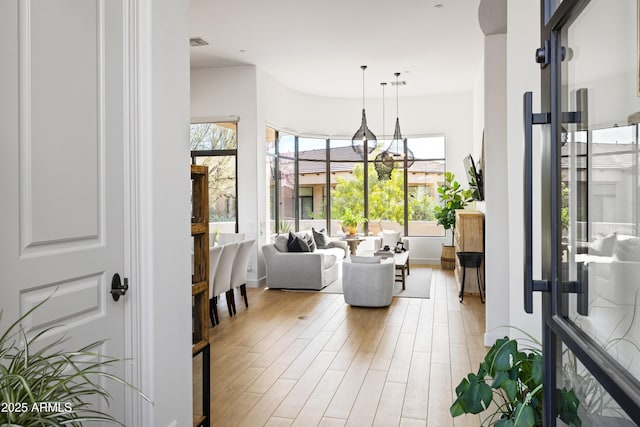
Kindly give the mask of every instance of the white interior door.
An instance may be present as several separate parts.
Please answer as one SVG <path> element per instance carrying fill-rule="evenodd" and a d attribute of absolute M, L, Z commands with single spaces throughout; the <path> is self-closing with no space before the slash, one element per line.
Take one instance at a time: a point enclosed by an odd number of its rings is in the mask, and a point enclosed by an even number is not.
<path fill-rule="evenodd" d="M 114 302 L 110 294 L 112 275 L 124 273 L 124 149 L 128 133 L 126 117 L 126 29 L 124 0 L 2 0 L 0 4 L 0 270 L 0 308 L 3 312 L 0 330 L 43 299 L 52 296 L 48 302 L 29 317 L 25 323 L 28 333 L 35 333 L 53 325 L 64 325 L 59 331 L 70 338 L 66 346 L 73 349 L 104 338 L 109 341 L 95 350 L 111 356 L 124 356 L 124 313 L 128 296 Z M 114 401 L 100 409 L 124 420 L 124 393 L 112 384 Z"/>

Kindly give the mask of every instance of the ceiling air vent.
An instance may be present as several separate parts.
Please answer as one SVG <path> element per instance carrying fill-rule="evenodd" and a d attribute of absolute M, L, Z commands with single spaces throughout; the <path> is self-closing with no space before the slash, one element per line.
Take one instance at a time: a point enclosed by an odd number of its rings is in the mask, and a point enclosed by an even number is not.
<path fill-rule="evenodd" d="M 194 47 L 195 46 L 204 46 L 209 45 L 209 43 L 203 39 L 199 37 L 193 37 L 195 38 L 190 38 L 190 46 Z"/>

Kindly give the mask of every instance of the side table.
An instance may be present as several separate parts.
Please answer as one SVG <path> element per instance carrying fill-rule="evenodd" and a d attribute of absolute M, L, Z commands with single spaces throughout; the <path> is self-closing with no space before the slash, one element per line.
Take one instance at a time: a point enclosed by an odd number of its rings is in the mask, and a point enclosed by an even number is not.
<path fill-rule="evenodd" d="M 359 244 L 365 240 L 365 239 L 358 237 L 346 237 L 342 240 L 346 241 L 349 247 L 351 256 L 352 255 L 356 255 L 356 251 Z"/>

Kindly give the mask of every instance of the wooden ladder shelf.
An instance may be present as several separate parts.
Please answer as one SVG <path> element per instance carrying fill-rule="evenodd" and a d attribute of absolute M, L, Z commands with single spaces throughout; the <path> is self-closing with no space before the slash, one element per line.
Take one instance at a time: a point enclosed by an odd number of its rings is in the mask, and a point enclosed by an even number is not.
<path fill-rule="evenodd" d="M 191 233 L 193 240 L 193 264 L 192 287 L 193 311 L 192 352 L 193 358 L 202 353 L 202 414 L 193 414 L 193 426 L 210 427 L 210 354 L 209 331 L 209 234 L 208 171 L 208 166 L 191 165 L 192 201 Z"/>

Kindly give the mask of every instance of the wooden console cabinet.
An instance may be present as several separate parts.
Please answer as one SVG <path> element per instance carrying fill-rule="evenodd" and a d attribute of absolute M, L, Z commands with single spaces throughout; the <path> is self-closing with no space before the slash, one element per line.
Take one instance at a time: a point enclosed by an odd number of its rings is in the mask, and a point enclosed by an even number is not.
<path fill-rule="evenodd" d="M 480 252 L 484 254 L 484 213 L 473 210 L 456 210 L 456 225 L 454 239 L 454 243 L 456 252 Z M 467 268 L 466 277 L 465 292 L 478 293 L 476 268 Z M 458 257 L 456 255 L 455 266 L 455 276 L 459 290 L 461 288 L 463 273 Z M 484 286 L 484 259 L 480 271 L 481 282 Z"/>

